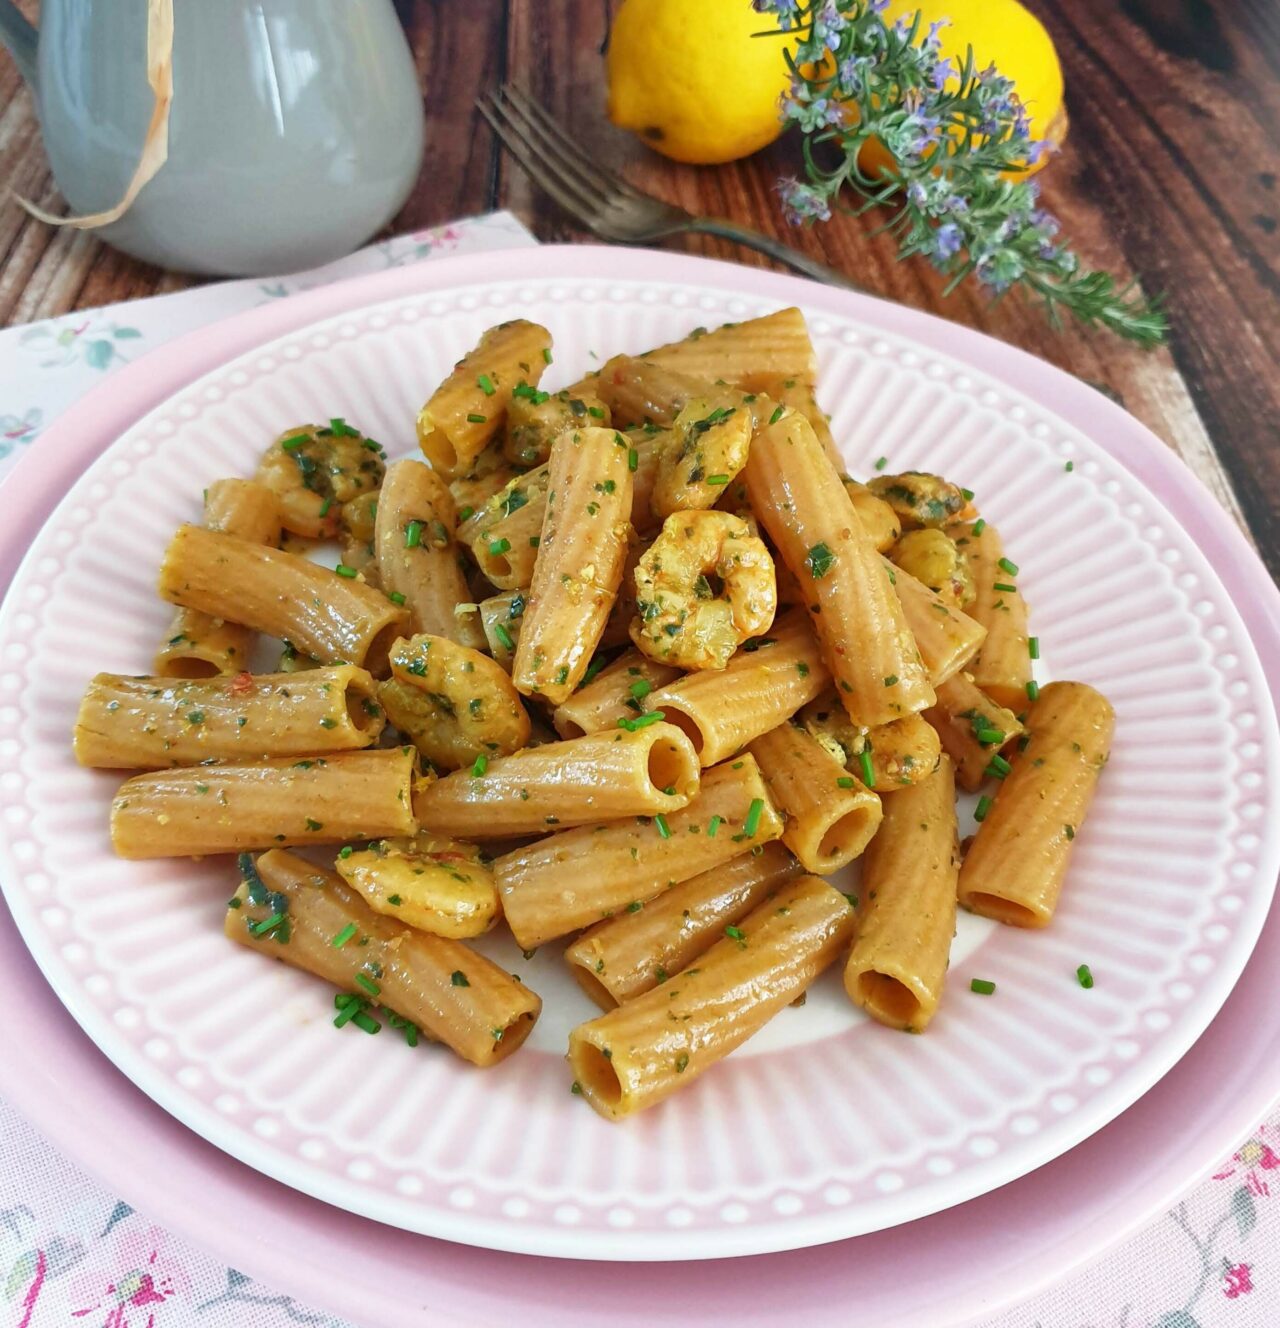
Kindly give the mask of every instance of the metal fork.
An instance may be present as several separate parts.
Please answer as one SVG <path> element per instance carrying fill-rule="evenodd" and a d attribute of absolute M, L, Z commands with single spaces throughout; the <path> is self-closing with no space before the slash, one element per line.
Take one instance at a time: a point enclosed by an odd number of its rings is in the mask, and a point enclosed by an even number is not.
<path fill-rule="evenodd" d="M 682 233 L 701 233 L 727 239 L 755 250 L 821 282 L 856 290 L 863 289 L 834 269 L 808 257 L 773 238 L 727 220 L 696 216 L 644 193 L 585 153 L 549 113 L 512 84 L 506 84 L 477 99 L 477 107 L 519 166 L 567 212 L 602 240 L 626 244 L 644 244 Z"/>

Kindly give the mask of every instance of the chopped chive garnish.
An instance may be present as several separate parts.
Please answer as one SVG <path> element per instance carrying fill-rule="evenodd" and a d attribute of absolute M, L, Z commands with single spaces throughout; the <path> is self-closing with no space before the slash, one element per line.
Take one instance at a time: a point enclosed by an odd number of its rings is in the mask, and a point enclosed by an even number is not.
<path fill-rule="evenodd" d="M 357 925 L 353 923 L 349 923 L 332 937 L 330 943 L 335 948 L 340 948 L 353 938 L 358 930 Z"/>
<path fill-rule="evenodd" d="M 881 456 L 874 462 L 874 469 L 881 472 L 886 466 L 888 460 L 886 456 Z"/>
<path fill-rule="evenodd" d="M 985 519 L 980 519 L 975 521 L 972 528 L 972 533 L 975 537 L 980 535 L 986 527 Z"/>
<path fill-rule="evenodd" d="M 719 487 L 726 485 L 730 482 L 730 477 L 726 474 L 718 474 L 707 477 L 706 481 L 706 485 Z"/>
<path fill-rule="evenodd" d="M 1012 593 L 1016 593 L 1017 589 L 1016 585 L 1008 583 L 994 583 L 993 588 L 996 592 Z"/>
<path fill-rule="evenodd" d="M 347 999 L 340 1005 L 338 1014 L 333 1021 L 334 1027 L 341 1028 L 363 1011 L 364 1001 L 360 998 L 348 995 Z"/>
<path fill-rule="evenodd" d="M 633 698 L 640 699 L 646 696 L 653 690 L 650 682 L 644 679 L 640 679 L 629 686 L 629 693 Z"/>
<path fill-rule="evenodd" d="M 338 857 L 345 860 L 351 856 L 354 850 L 351 845 L 346 845 L 339 850 Z"/>
<path fill-rule="evenodd" d="M 668 824 L 663 814 L 659 813 L 654 817 L 654 823 L 661 838 L 668 839 L 671 837 L 671 832 Z"/>
<path fill-rule="evenodd" d="M 1011 769 L 1009 762 L 998 754 L 994 754 L 991 759 L 984 773 L 1002 779 L 1008 775 Z"/>
<path fill-rule="evenodd" d="M 499 642 L 506 650 L 511 651 L 514 649 L 514 641 L 506 627 L 500 623 L 496 623 L 493 628 L 494 634 Z"/>
<path fill-rule="evenodd" d="M 399 606 L 403 606 L 406 602 L 406 598 L 403 593 L 396 591 L 388 592 L 388 599 L 392 602 Z"/>
<path fill-rule="evenodd" d="M 363 973 L 357 973 L 354 978 L 355 983 L 360 986 L 371 995 L 376 997 L 381 994 L 381 989 L 377 983 Z"/>
<path fill-rule="evenodd" d="M 319 515 L 322 519 L 327 516 L 332 507 L 333 501 L 331 498 L 326 498 L 323 502 L 319 511 Z"/>
<path fill-rule="evenodd" d="M 980 797 L 974 812 L 974 820 L 980 823 L 985 820 L 993 801 L 990 796 L 984 795 Z"/>
<path fill-rule="evenodd" d="M 869 789 L 875 787 L 875 778 L 870 749 L 864 749 L 859 755 L 859 759 L 863 783 Z"/>
<path fill-rule="evenodd" d="M 830 569 L 835 560 L 836 556 L 825 543 L 819 542 L 809 549 L 805 558 L 805 565 L 813 579 L 821 579 Z"/>
<path fill-rule="evenodd" d="M 1077 969 L 1076 974 L 1079 984 L 1082 988 L 1089 989 L 1094 986 L 1094 979 L 1088 964 L 1081 964 Z"/>
<path fill-rule="evenodd" d="M 491 378 L 486 374 L 481 374 L 477 380 L 477 384 L 487 397 L 495 394 L 496 390 L 495 386 Z"/>
<path fill-rule="evenodd" d="M 1074 840 L 1075 836 L 1075 829 L 1073 825 L 1069 824 L 1064 824 L 1064 831 L 1068 841 Z"/>
<path fill-rule="evenodd" d="M 497 540 L 491 541 L 488 545 L 488 552 L 493 556 L 499 556 L 508 552 L 511 548 L 510 540 L 504 537 Z"/>
<path fill-rule="evenodd" d="M 542 355 L 545 363 L 549 366 L 552 362 L 552 353 L 550 348 L 544 347 L 542 351 Z"/>
<path fill-rule="evenodd" d="M 1030 659 L 1037 660 L 1040 658 L 1040 645 L 1038 637 L 1033 636 L 1028 638 L 1028 650 Z"/>
<path fill-rule="evenodd" d="M 633 732 L 666 719 L 664 712 L 659 710 L 642 715 L 634 719 L 626 718 L 618 720 L 618 727 Z"/>
<path fill-rule="evenodd" d="M 479 754 L 476 758 L 471 768 L 471 778 L 479 778 L 484 775 L 488 767 L 488 758 L 483 754 Z"/>
<path fill-rule="evenodd" d="M 352 1022 L 363 1031 L 368 1034 L 377 1034 L 382 1027 L 371 1015 L 361 1010 L 353 1016 Z"/>
<path fill-rule="evenodd" d="M 731 939 L 741 942 L 744 940 L 744 934 L 740 928 L 734 925 L 729 925 L 725 927 L 725 935 Z"/>
<path fill-rule="evenodd" d="M 974 491 L 967 488 L 962 488 L 961 492 L 967 502 L 971 502 L 975 496 Z"/>
<path fill-rule="evenodd" d="M 977 731 L 976 736 L 979 743 L 983 745 L 1000 744 L 1004 741 L 1005 735 L 1001 730 L 990 728 L 982 728 Z"/>
<path fill-rule="evenodd" d="M 837 777 L 836 783 L 838 788 L 845 789 L 850 789 L 854 787 L 856 781 L 850 776 Z"/>
<path fill-rule="evenodd" d="M 991 995 L 996 991 L 996 985 L 994 981 L 976 978 L 971 981 L 970 990 L 976 994 Z"/>
<path fill-rule="evenodd" d="M 487 423 L 487 416 L 477 413 L 469 413 L 466 417 L 467 422 L 474 423 Z"/>
<path fill-rule="evenodd" d="M 415 548 L 420 545 L 423 526 L 423 521 L 413 520 L 406 525 L 405 532 L 405 548 Z"/>
<path fill-rule="evenodd" d="M 358 575 L 356 569 L 347 565 L 340 563 L 334 569 L 337 575 L 344 578 L 352 579 Z"/>
<path fill-rule="evenodd" d="M 759 798 L 754 798 L 751 803 L 744 824 L 744 831 L 748 838 L 756 834 L 764 809 L 764 801 Z"/>
<path fill-rule="evenodd" d="M 286 916 L 284 912 L 275 912 L 268 917 L 249 924 L 249 931 L 258 936 L 268 933 L 281 925 Z"/>
<path fill-rule="evenodd" d="M 708 837 L 715 837 L 722 822 L 722 818 L 718 815 L 713 815 L 708 822 L 707 833 Z"/>
<path fill-rule="evenodd" d="M 782 405 L 778 405 L 772 414 L 769 421 L 770 425 L 777 423 L 784 413 L 785 407 Z"/>
<path fill-rule="evenodd" d="M 281 444 L 283 450 L 290 451 L 295 451 L 311 441 L 308 435 L 303 434 L 284 439 Z"/>
<path fill-rule="evenodd" d="M 580 688 L 591 682 L 604 667 L 605 661 L 603 657 L 598 656 L 592 660 L 584 674 L 578 688 Z M 523 605 L 520 611 L 523 612 Z"/>
<path fill-rule="evenodd" d="M 1002 557 L 997 563 L 1000 568 L 1011 576 L 1016 576 L 1019 571 L 1019 566 L 1006 557 Z"/>
<path fill-rule="evenodd" d="M 1039 698 L 1039 686 L 1037 682 L 1033 680 L 1026 683 L 1026 693 L 1030 701 L 1034 702 Z"/>
<path fill-rule="evenodd" d="M 455 970 L 451 975 L 451 985 L 455 987 L 469 987 L 470 984 L 464 972 L 460 970 Z"/>
<path fill-rule="evenodd" d="M 1064 471 L 1068 473 L 1072 472 L 1074 468 L 1074 464 L 1073 461 L 1067 461 L 1064 467 Z"/>
<path fill-rule="evenodd" d="M 897 675 L 891 674 L 883 678 L 883 685 L 887 688 L 895 686 L 899 680 Z"/>
<path fill-rule="evenodd" d="M 636 472 L 638 468 L 638 450 L 634 447 L 630 447 L 628 451 L 628 467 L 631 472 Z"/>

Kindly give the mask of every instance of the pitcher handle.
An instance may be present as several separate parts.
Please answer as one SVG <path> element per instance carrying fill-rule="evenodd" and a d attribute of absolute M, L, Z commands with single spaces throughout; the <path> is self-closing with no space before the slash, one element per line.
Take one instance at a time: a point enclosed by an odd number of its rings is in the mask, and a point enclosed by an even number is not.
<path fill-rule="evenodd" d="M 37 29 L 22 15 L 12 0 L 0 0 L 0 41 L 8 50 L 24 79 L 34 88 L 37 77 Z"/>

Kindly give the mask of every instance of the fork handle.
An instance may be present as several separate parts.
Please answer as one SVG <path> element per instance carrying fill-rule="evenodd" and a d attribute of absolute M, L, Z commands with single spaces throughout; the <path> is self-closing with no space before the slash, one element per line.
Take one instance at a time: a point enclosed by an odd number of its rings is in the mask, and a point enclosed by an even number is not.
<path fill-rule="evenodd" d="M 866 288 L 859 285 L 834 268 L 810 258 L 788 245 L 772 237 L 727 220 L 717 218 L 697 217 L 691 219 L 682 229 L 687 231 L 711 235 L 729 240 L 757 251 L 805 275 L 827 284 L 866 293 Z"/>

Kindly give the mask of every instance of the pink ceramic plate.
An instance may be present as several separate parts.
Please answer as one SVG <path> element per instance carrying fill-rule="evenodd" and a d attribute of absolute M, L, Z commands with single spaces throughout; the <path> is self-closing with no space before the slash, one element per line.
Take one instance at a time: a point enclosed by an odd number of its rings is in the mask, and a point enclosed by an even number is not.
<path fill-rule="evenodd" d="M 1113 451 L 1122 451 L 1127 438 L 1138 450 L 1129 458 L 1131 463 L 1141 462 L 1148 480 L 1161 480 L 1162 495 L 1170 502 L 1176 499 L 1186 507 L 1178 512 L 1185 519 L 1209 501 L 1194 490 L 1186 490 L 1188 478 L 1164 453 L 1153 449 L 1150 439 L 1134 424 L 1085 389 L 1062 379 L 1047 368 L 1014 353 L 1003 351 L 1022 377 L 1022 385 L 1028 387 L 1042 400 L 1050 390 L 1056 389 L 1065 394 L 1059 405 L 1060 413 L 1068 413 L 1063 405 L 1074 407 L 1070 412 L 1074 425 L 1082 429 L 1106 424 L 1112 431 Z M 1238 558 L 1242 545 L 1236 536 L 1230 533 L 1221 517 L 1211 506 L 1202 518 L 1208 524 L 1194 532 L 1207 553 L 1222 567 L 1228 580 L 1243 579 L 1266 587 L 1265 577 L 1259 582 L 1257 569 L 1247 563 L 1239 568 L 1230 565 L 1230 557 L 1224 563 L 1222 541 L 1226 540 L 1225 550 Z M 103 433 L 124 422 L 124 418 L 110 419 L 111 411 L 119 406 L 126 419 L 129 413 L 136 413 L 139 403 L 135 398 L 123 398 L 115 403 L 97 402 L 97 425 L 101 431 L 95 439 L 88 434 L 78 437 L 73 433 L 64 433 L 63 437 L 76 438 L 77 451 L 68 455 L 69 464 L 74 466 L 101 443 Z M 985 356 L 989 361 L 992 355 L 991 344 L 967 334 L 957 334 L 953 329 L 908 315 L 902 310 L 880 310 L 881 315 L 914 318 L 918 325 L 912 329 L 917 341 L 924 343 L 939 337 L 962 344 L 951 346 L 952 350 L 963 349 L 965 343 L 976 343 L 976 347 L 970 346 L 974 357 Z M 344 302 L 340 297 L 345 294 L 352 305 L 368 298 L 376 298 L 378 291 L 370 292 L 363 284 L 356 292 L 323 292 L 323 305 L 314 296 L 307 299 L 308 309 L 298 309 L 298 318 L 307 319 L 341 306 Z M 153 357 L 148 378 L 148 386 L 170 387 L 176 380 L 166 374 L 181 373 L 182 360 L 174 360 L 176 348 Z M 280 326 L 280 310 L 270 310 L 270 318 L 257 314 L 245 324 L 232 324 L 227 336 L 233 335 L 233 330 L 243 325 L 242 335 L 247 339 L 238 345 L 251 344 Z M 676 279 L 711 281 L 713 272 L 716 280 L 730 280 L 729 273 L 740 283 L 746 276 L 734 269 L 708 268 L 704 265 L 695 265 L 697 271 L 683 278 L 673 272 Z M 37 477 L 34 465 L 24 466 L 16 482 L 22 483 L 24 477 L 33 487 L 38 479 L 45 481 L 45 497 L 58 490 L 58 475 L 50 473 Z M 1249 1123 L 1247 1117 L 1241 1117 L 1230 1125 L 1230 1131 L 1221 1138 L 1212 1140 L 1213 1151 L 1217 1151 L 1230 1142 L 1230 1134 L 1245 1129 Z M 785 288 L 793 283 L 778 283 L 778 289 L 772 291 L 773 280 L 757 278 L 769 293 L 780 299 L 793 298 L 793 291 Z M 659 260 L 647 255 L 644 260 L 647 270 L 681 268 L 683 260 Z M 1268 632 L 1261 621 L 1252 624 L 1255 638 L 1269 649 L 1274 645 L 1274 629 Z M 801 286 L 806 303 L 811 307 L 822 305 L 824 298 L 833 298 L 826 291 L 816 294 L 808 288 Z M 743 1286 L 751 1285 L 758 1304 L 762 1304 L 755 1281 L 743 1271 L 737 1282 Z M 210 358 L 202 363 L 208 363 L 225 353 L 229 343 L 223 341 L 219 346 L 209 345 Z M 41 449 L 47 449 L 47 461 L 41 465 L 48 472 L 55 461 L 51 439 L 47 439 Z M 1248 602 L 1240 593 L 1240 587 L 1233 587 L 1238 602 Z M 794 1306 L 797 1302 L 793 1290 L 787 1294 L 787 1301 Z M 699 1282 L 708 1285 L 723 1285 L 703 1278 L 699 1273 Z M 237 1259 L 242 1265 L 253 1268 L 252 1260 Z M 47 500 L 45 504 L 34 503 L 38 509 L 47 511 Z M 808 1264 L 806 1276 L 812 1276 L 813 1266 Z M 860 1242 L 857 1248 L 861 1250 L 867 1247 L 867 1242 Z M 583 251 L 572 251 L 574 257 L 581 257 Z M 281 1273 L 275 1273 L 275 1281 L 283 1280 Z M 782 1266 L 779 1261 L 769 1260 L 768 1264 Z M 134 386 L 145 392 L 146 387 L 139 383 Z M 535 1264 L 523 1264 L 524 1268 L 537 1268 Z M 1255 612 L 1261 606 L 1254 604 L 1250 610 Z M 66 426 L 69 431 L 73 421 L 69 418 Z M 1209 1160 L 1208 1155 L 1202 1155 L 1202 1163 Z M 473 1321 L 476 1312 L 473 1308 L 470 1312 Z M 656 274 L 663 277 L 668 274 L 664 271 Z M 1150 455 L 1143 457 L 1143 451 L 1149 451 Z M 609 255 L 617 263 L 617 255 Z M 1033 382 L 1037 377 L 1045 381 Z M 937 1323 L 936 1315 L 930 1322 Z M 1069 399 L 1075 394 L 1075 403 Z M 564 1310 L 560 1310 L 562 1322 Z M 305 1294 L 316 1294 L 313 1290 Z"/>

